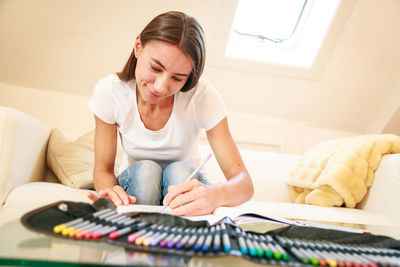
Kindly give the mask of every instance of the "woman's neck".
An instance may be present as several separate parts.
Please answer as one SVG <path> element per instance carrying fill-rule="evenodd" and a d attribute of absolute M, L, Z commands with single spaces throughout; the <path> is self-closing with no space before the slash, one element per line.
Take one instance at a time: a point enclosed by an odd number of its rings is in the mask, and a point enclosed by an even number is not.
<path fill-rule="evenodd" d="M 145 101 L 141 98 L 139 90 L 136 90 L 137 102 L 137 106 L 140 117 L 143 123 L 147 129 L 154 130 L 159 130 L 163 128 L 168 121 L 172 113 L 174 102 L 174 95 L 171 96 L 158 103 L 152 104 Z"/>

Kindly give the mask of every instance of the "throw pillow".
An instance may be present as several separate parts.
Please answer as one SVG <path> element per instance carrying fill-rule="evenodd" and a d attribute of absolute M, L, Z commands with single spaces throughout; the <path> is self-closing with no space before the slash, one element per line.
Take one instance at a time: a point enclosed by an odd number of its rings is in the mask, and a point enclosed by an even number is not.
<path fill-rule="evenodd" d="M 49 141 L 46 158 L 48 167 L 52 170 L 61 183 L 76 188 L 81 188 L 88 189 L 93 188 L 93 179 L 94 153 L 93 142 L 91 143 L 80 141 L 74 141 L 67 138 L 56 128 L 52 132 L 50 136 Z"/>

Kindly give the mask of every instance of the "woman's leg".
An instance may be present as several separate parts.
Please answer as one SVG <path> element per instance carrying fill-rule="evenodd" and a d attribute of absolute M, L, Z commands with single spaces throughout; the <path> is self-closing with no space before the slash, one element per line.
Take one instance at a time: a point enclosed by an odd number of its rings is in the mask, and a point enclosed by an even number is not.
<path fill-rule="evenodd" d="M 149 160 L 142 160 L 135 163 L 129 167 L 120 174 L 117 179 L 119 184 L 128 194 L 136 197 L 136 204 L 159 205 L 161 204 L 161 190 L 162 168 L 156 162 Z"/>
<path fill-rule="evenodd" d="M 184 162 L 174 162 L 169 165 L 164 169 L 163 174 L 162 189 L 162 193 L 163 199 L 168 192 L 168 187 L 171 185 L 179 184 L 184 182 L 192 173 L 195 169 L 191 164 Z M 201 172 L 199 172 L 192 178 L 198 180 L 204 184 L 209 184 L 208 180 L 205 177 Z"/>

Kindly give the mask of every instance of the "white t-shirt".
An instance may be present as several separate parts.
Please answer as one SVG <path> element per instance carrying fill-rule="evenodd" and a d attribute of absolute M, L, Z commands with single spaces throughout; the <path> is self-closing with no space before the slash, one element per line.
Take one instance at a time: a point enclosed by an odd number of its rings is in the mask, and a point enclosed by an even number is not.
<path fill-rule="evenodd" d="M 202 78 L 195 87 L 187 92 L 177 92 L 174 96 L 174 106 L 169 119 L 162 129 L 155 131 L 147 129 L 140 118 L 137 106 L 136 93 L 136 83 L 132 80 L 127 83 L 120 80 L 116 74 L 110 74 L 96 84 L 93 95 L 89 101 L 89 106 L 94 114 L 106 123 L 117 124 L 124 152 L 124 157 L 119 172 L 124 170 L 136 161 L 147 159 L 156 161 L 163 167 L 174 161 L 185 161 L 197 166 L 201 160 L 198 149 L 199 140 L 202 129 L 209 130 L 218 124 L 226 115 L 226 109 L 220 96 L 214 87 Z"/>

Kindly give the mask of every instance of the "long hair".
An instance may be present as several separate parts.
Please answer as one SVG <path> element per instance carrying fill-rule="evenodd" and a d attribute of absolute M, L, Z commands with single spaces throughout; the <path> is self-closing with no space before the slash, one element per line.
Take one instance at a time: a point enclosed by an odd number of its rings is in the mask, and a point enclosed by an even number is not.
<path fill-rule="evenodd" d="M 175 11 L 170 11 L 156 16 L 143 30 L 140 34 L 140 39 L 143 47 L 150 41 L 155 40 L 169 42 L 181 48 L 184 53 L 190 56 L 194 63 L 193 69 L 186 82 L 181 89 L 182 93 L 188 91 L 196 85 L 203 71 L 205 62 L 205 43 L 204 32 L 201 26 L 195 18 L 189 16 L 184 13 Z M 135 72 L 137 60 L 133 50 L 122 71 L 117 73 L 118 76 L 121 80 L 126 82 L 135 78 Z"/>

